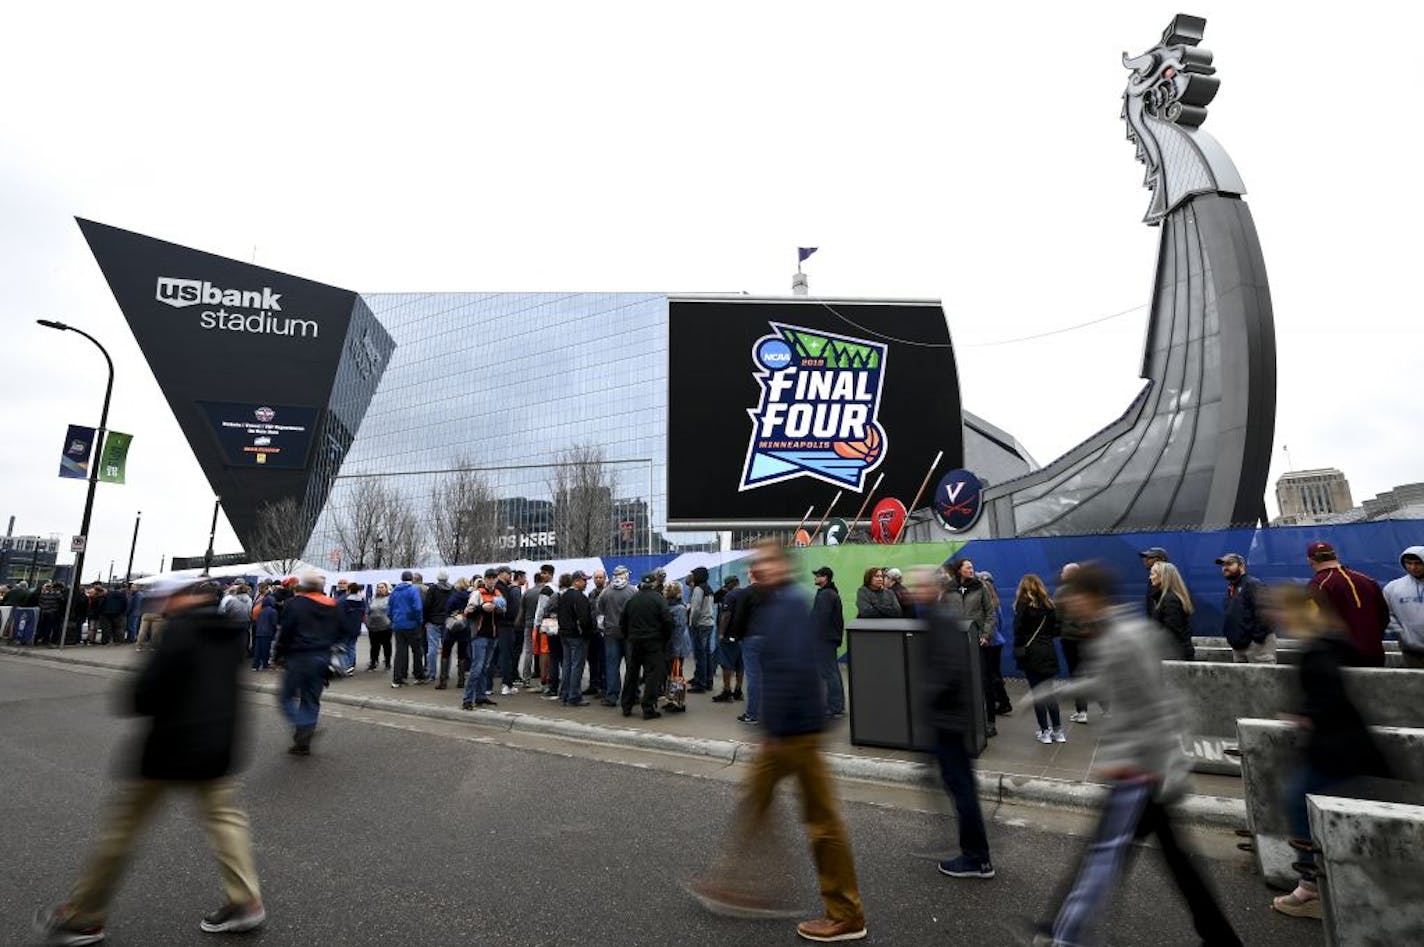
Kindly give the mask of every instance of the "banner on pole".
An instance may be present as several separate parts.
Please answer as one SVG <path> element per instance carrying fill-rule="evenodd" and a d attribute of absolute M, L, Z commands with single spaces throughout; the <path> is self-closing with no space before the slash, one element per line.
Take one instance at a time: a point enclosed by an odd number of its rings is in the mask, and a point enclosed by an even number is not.
<path fill-rule="evenodd" d="M 849 528 L 847 523 L 843 518 L 837 517 L 829 520 L 824 530 L 825 546 L 835 546 L 844 543 L 849 533 Z"/>
<path fill-rule="evenodd" d="M 96 432 L 94 428 L 77 425 L 69 425 L 62 452 L 59 476 L 63 478 L 86 480 L 89 476 L 89 465 L 91 460 Z"/>
<path fill-rule="evenodd" d="M 107 435 L 100 455 L 99 480 L 103 482 L 124 484 L 127 453 L 132 440 L 132 435 L 111 431 Z"/>

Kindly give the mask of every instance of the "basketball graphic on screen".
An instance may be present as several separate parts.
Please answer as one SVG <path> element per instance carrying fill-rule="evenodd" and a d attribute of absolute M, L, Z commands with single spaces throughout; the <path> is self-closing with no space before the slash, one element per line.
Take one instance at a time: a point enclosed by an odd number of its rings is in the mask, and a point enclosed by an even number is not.
<path fill-rule="evenodd" d="M 872 426 L 868 428 L 865 439 L 852 441 L 839 441 L 834 443 L 834 450 L 839 456 L 850 459 L 862 459 L 868 467 L 873 464 L 878 457 L 881 449 L 881 437 L 878 429 Z"/>

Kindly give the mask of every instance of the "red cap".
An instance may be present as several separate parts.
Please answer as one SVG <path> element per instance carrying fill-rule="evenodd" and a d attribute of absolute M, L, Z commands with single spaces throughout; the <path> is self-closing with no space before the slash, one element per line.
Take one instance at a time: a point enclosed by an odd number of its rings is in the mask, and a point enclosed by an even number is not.
<path fill-rule="evenodd" d="M 281 585 L 287 587 L 295 586 L 298 582 L 297 577 L 288 577 L 282 580 Z"/>
<path fill-rule="evenodd" d="M 1310 544 L 1307 548 L 1307 556 L 1312 559 L 1319 559 L 1323 560 L 1327 559 L 1334 558 L 1336 554 L 1333 545 L 1327 542 L 1318 541 Z"/>

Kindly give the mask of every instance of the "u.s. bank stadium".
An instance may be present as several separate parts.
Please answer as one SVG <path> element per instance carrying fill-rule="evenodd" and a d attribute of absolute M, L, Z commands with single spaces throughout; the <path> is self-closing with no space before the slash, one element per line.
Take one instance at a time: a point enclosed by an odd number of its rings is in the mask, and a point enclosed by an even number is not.
<path fill-rule="evenodd" d="M 710 541 L 717 531 L 786 529 L 837 500 L 836 514 L 849 518 L 870 494 L 910 501 L 927 475 L 965 466 L 989 484 L 1028 474 L 1036 464 L 1012 436 L 961 409 L 953 346 L 942 307 L 934 300 L 775 298 L 635 292 L 357 293 L 81 219 L 81 227 L 122 312 L 239 539 L 256 543 L 263 509 L 287 502 L 309 532 L 304 558 L 358 566 L 410 556 L 423 563 L 451 558 L 427 529 L 403 538 L 376 521 L 363 537 L 350 535 L 377 480 L 401 497 L 408 523 L 424 524 L 451 511 L 440 500 L 475 475 L 484 525 L 503 554 L 552 559 L 590 547 L 609 554 L 655 552 Z M 578 506 L 584 468 L 569 459 L 597 457 L 596 503 L 581 497 L 605 521 L 575 538 L 565 506 Z"/>

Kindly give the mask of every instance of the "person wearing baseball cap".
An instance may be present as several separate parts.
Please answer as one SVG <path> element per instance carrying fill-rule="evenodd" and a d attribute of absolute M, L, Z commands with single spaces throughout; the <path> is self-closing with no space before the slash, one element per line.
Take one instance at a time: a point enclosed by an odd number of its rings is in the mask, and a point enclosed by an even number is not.
<path fill-rule="evenodd" d="M 1143 550 L 1139 551 L 1138 555 L 1142 559 L 1144 567 L 1150 570 L 1153 565 L 1157 562 L 1170 562 L 1170 558 L 1168 553 L 1163 547 L 1157 546 L 1153 546 Z"/>
<path fill-rule="evenodd" d="M 1227 553 L 1215 559 L 1215 564 L 1221 568 L 1226 587 L 1222 611 L 1222 633 L 1233 650 L 1234 663 L 1276 664 L 1277 636 L 1268 623 L 1262 607 L 1261 596 L 1263 582 L 1247 574 L 1247 561 L 1240 553 Z"/>
<path fill-rule="evenodd" d="M 1372 578 L 1342 565 L 1332 544 L 1324 541 L 1315 541 L 1306 548 L 1307 559 L 1315 572 L 1308 585 L 1318 605 L 1331 611 L 1346 627 L 1349 639 L 1358 657 L 1359 666 L 1384 667 L 1383 634 L 1389 623 L 1389 609 L 1381 588 Z"/>

